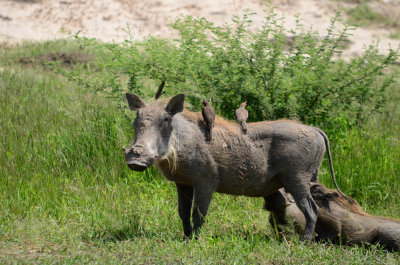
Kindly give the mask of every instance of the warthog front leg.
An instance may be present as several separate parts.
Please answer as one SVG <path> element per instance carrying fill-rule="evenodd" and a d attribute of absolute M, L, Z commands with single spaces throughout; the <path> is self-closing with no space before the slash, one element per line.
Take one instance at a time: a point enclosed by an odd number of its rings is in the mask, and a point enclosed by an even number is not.
<path fill-rule="evenodd" d="M 185 236 L 189 238 L 192 233 L 192 226 L 190 220 L 191 209 L 192 205 L 193 195 L 193 187 L 176 183 L 178 194 L 178 207 L 179 215 L 182 221 L 184 233 Z"/>

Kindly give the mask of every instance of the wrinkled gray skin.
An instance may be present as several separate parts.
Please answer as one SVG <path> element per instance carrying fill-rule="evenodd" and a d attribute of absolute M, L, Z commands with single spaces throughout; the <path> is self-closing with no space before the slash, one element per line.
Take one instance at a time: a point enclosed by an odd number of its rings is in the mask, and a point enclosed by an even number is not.
<path fill-rule="evenodd" d="M 168 101 L 158 100 L 147 105 L 139 96 L 127 93 L 127 97 L 130 108 L 138 113 L 133 124 L 135 139 L 131 147 L 125 150 L 125 159 L 131 170 L 142 171 L 154 164 L 158 167 L 166 178 L 176 183 L 178 194 L 179 214 L 183 223 L 184 235 L 189 236 L 201 228 L 214 192 L 255 197 L 265 197 L 272 194 L 282 187 L 291 193 L 298 207 L 304 214 L 306 221 L 303 239 L 308 240 L 312 237 L 318 214 L 318 208 L 310 194 L 310 181 L 317 181 L 319 167 L 323 158 L 327 137 L 321 130 L 291 121 L 264 122 L 248 123 L 248 135 L 243 135 L 239 124 L 216 118 L 212 141 L 206 143 L 204 135 L 204 125 L 200 113 L 195 113 L 184 110 L 184 94 L 179 94 Z M 192 203 L 193 207 L 192 215 L 193 227 L 190 221 Z"/>
<path fill-rule="evenodd" d="M 320 240 L 352 245 L 369 243 L 374 244 L 378 243 L 387 249 L 400 252 L 400 221 L 396 220 L 369 215 L 362 211 L 361 207 L 354 201 L 350 202 L 336 191 L 328 189 L 318 183 L 311 183 L 311 194 L 319 208 L 319 213 L 315 229 L 317 234 L 316 241 Z M 293 224 L 299 234 L 304 231 L 306 224 L 305 217 L 294 202 L 292 197 L 281 188 L 279 191 L 265 198 L 265 208 L 271 212 L 270 219 L 270 223 L 278 228 L 279 233 L 287 231 L 285 228 L 289 227 Z"/>

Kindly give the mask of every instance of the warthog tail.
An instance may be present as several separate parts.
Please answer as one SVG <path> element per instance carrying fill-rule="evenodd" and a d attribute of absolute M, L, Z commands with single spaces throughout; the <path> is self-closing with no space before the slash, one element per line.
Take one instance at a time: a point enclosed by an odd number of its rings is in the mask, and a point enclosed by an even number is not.
<path fill-rule="evenodd" d="M 247 121 L 242 121 L 241 123 L 242 129 L 244 134 L 247 134 L 247 130 L 248 128 L 246 122 Z"/>
<path fill-rule="evenodd" d="M 335 176 L 334 171 L 331 154 L 330 149 L 329 139 L 323 130 L 316 128 L 317 130 L 321 135 L 324 139 L 325 144 L 328 157 L 330 166 L 330 169 L 334 185 L 338 192 L 351 203 L 355 202 L 354 201 L 351 197 L 349 197 L 342 192 L 338 186 Z"/>

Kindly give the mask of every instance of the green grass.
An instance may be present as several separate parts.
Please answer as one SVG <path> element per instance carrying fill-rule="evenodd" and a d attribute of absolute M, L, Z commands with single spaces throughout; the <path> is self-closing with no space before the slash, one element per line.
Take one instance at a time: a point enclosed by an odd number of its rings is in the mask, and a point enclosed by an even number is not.
<path fill-rule="evenodd" d="M 398 16 L 392 15 L 386 13 L 381 10 L 376 10 L 376 8 L 380 8 L 385 10 L 383 6 L 375 6 L 375 9 L 369 4 L 374 1 L 368 0 L 360 0 L 356 2 L 354 7 L 345 9 L 345 13 L 346 13 L 348 17 L 347 22 L 350 24 L 363 27 L 370 27 L 370 26 L 391 28 L 395 31 L 388 36 L 394 38 L 398 38 L 398 32 L 400 29 L 400 24 Z M 392 8 L 397 9 L 396 5 L 392 5 Z"/>
<path fill-rule="evenodd" d="M 143 173 L 128 171 L 120 146 L 129 144 L 133 135 L 130 124 L 133 114 L 120 108 L 118 104 L 66 80 L 41 62 L 25 65 L 17 62 L 20 58 L 62 51 L 66 53 L 87 52 L 69 42 L 60 41 L 41 44 L 27 44 L 16 47 L 1 47 L 0 55 L 0 263 L 27 263 L 148 264 L 269 264 L 312 264 L 316 263 L 339 264 L 399 264 L 399 254 L 385 252 L 377 246 L 341 246 L 312 243 L 307 245 L 295 237 L 290 239 L 276 239 L 268 221 L 268 213 L 262 209 L 262 200 L 258 199 L 215 194 L 201 235 L 198 240 L 185 240 L 177 212 L 177 197 L 174 184 L 167 181 L 153 168 Z M 333 156 L 339 184 L 343 191 L 355 197 L 369 213 L 400 218 L 400 175 L 400 125 L 398 88 L 393 87 L 388 93 L 389 103 L 386 112 L 379 116 L 374 116 L 365 127 L 348 131 L 339 145 L 333 142 Z M 332 187 L 332 182 L 325 163 L 319 179 L 324 183 Z"/>
<path fill-rule="evenodd" d="M 394 32 L 390 33 L 389 37 L 393 39 L 400 39 L 400 26 L 399 29 L 395 30 Z"/>
<path fill-rule="evenodd" d="M 367 26 L 375 24 L 380 24 L 385 21 L 385 18 L 380 15 L 372 10 L 369 6 L 367 1 L 366 1 L 359 4 L 353 8 L 350 8 L 350 9 L 346 11 L 349 16 L 348 22 L 351 24 L 355 24 L 358 26 Z"/>

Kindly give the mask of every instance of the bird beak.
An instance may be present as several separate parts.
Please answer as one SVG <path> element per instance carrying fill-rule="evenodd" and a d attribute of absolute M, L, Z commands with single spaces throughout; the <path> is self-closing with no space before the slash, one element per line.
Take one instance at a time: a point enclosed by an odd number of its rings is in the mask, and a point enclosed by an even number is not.
<path fill-rule="evenodd" d="M 243 102 L 245 103 L 245 106 L 247 106 L 247 101 Z"/>

